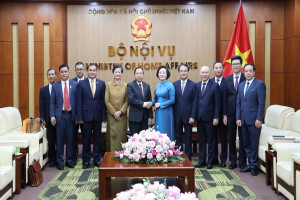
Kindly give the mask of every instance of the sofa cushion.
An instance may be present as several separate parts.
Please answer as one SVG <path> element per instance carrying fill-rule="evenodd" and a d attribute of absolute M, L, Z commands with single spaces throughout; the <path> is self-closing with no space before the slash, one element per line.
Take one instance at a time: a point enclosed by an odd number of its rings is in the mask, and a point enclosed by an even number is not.
<path fill-rule="evenodd" d="M 292 160 L 297 163 L 300 164 L 300 152 L 298 153 L 293 153 L 292 156 Z"/>
<path fill-rule="evenodd" d="M 292 126 L 292 131 L 294 131 L 300 134 L 300 110 L 298 110 L 295 114 L 293 119 Z"/>
<path fill-rule="evenodd" d="M 292 163 L 291 161 L 279 161 L 281 162 L 277 162 L 277 173 L 278 177 L 279 177 L 285 182 L 289 185 L 292 186 L 294 185 L 293 180 Z"/>
<path fill-rule="evenodd" d="M 1 190 L 5 187 L 13 180 L 14 174 L 13 166 L 11 165 L 1 165 L 1 162 L 0 164 L 0 190 Z"/>
<path fill-rule="evenodd" d="M 294 112 L 294 109 L 286 106 L 276 105 L 273 105 L 269 106 L 266 112 L 265 119 L 265 125 L 273 128 L 282 129 L 284 120 L 284 118 L 287 113 Z"/>

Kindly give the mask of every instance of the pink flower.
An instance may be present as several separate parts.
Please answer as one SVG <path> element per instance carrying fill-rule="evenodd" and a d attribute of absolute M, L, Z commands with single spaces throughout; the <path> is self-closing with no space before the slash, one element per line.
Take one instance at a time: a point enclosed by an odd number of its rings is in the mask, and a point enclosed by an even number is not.
<path fill-rule="evenodd" d="M 167 158 L 168 157 L 173 155 L 173 151 L 172 150 L 168 150 L 166 154 Z"/>
<path fill-rule="evenodd" d="M 180 154 L 180 150 L 178 149 L 174 150 L 176 151 L 173 150 L 173 154 L 177 156 L 181 155 Z"/>
<path fill-rule="evenodd" d="M 156 153 L 158 154 L 156 155 L 157 161 L 161 161 L 163 158 L 161 154 L 160 153 Z"/>
<path fill-rule="evenodd" d="M 155 149 L 157 153 L 158 152 L 162 152 L 163 150 L 163 148 L 159 145 L 157 145 Z"/>
<path fill-rule="evenodd" d="M 180 189 L 178 187 L 174 186 L 169 186 L 167 192 L 167 196 L 174 197 L 174 198 L 180 195 Z"/>
<path fill-rule="evenodd" d="M 157 139 L 151 139 L 156 143 L 157 141 Z"/>
<path fill-rule="evenodd" d="M 151 152 L 153 156 L 154 154 L 154 157 L 157 153 L 155 149 L 152 149 Z"/>
<path fill-rule="evenodd" d="M 153 157 L 154 156 L 150 153 L 147 154 L 147 159 L 151 160 Z M 155 151 L 155 150 L 154 149 L 154 151 Z"/>

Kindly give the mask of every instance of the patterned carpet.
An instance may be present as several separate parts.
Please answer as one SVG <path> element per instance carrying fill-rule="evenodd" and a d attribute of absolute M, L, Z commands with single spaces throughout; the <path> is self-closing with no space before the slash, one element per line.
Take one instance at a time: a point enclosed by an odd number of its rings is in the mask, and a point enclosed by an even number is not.
<path fill-rule="evenodd" d="M 74 169 L 70 169 L 66 167 L 55 176 L 36 199 L 37 200 L 61 200 L 74 199 L 91 200 L 98 199 L 98 170 L 96 167 L 83 170 L 81 161 L 79 161 Z M 215 199 L 221 200 L 230 199 L 258 199 L 255 195 L 239 178 L 234 172 L 226 168 L 215 168 L 208 170 L 205 168 L 196 169 L 195 172 L 196 190 L 195 190 L 200 200 Z M 126 187 L 130 188 L 131 182 L 127 184 L 116 181 L 116 184 L 111 184 L 119 188 Z"/>

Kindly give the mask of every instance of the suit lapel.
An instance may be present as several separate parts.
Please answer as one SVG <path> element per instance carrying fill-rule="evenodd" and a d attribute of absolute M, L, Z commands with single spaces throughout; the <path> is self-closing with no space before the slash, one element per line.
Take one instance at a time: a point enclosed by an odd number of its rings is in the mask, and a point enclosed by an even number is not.
<path fill-rule="evenodd" d="M 134 81 L 133 84 L 136 89 L 138 92 L 142 100 L 143 99 L 144 99 L 143 95 L 141 93 L 140 88 L 136 81 Z M 145 91 L 146 87 L 145 89 L 145 84 L 142 83 L 143 94 L 144 93 L 145 95 Z"/>
<path fill-rule="evenodd" d="M 63 83 L 60 79 L 59 86 L 59 92 L 62 98 L 63 98 L 63 94 L 62 83 Z"/>
<path fill-rule="evenodd" d="M 249 91 L 254 88 L 256 84 L 256 80 L 254 79 L 246 92 L 244 98 L 246 98 L 249 94 L 250 92 Z M 244 85 L 246 86 L 246 81 Z M 243 91 L 244 91 L 244 90 L 243 89 Z"/>

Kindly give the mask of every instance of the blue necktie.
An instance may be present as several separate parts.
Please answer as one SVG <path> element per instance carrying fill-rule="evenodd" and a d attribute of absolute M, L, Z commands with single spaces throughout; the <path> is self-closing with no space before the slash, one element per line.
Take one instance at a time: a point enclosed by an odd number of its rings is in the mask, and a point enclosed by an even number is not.
<path fill-rule="evenodd" d="M 236 79 L 235 82 L 235 90 L 237 93 L 239 83 L 238 80 L 239 76 L 236 76 L 235 79 Z"/>
<path fill-rule="evenodd" d="M 206 83 L 202 83 L 202 89 L 201 94 L 203 97 L 204 93 L 204 92 L 206 88 L 205 85 L 206 87 Z"/>
<path fill-rule="evenodd" d="M 246 94 L 249 88 L 250 82 L 247 82 L 246 91 L 245 89 L 244 96 Z"/>

